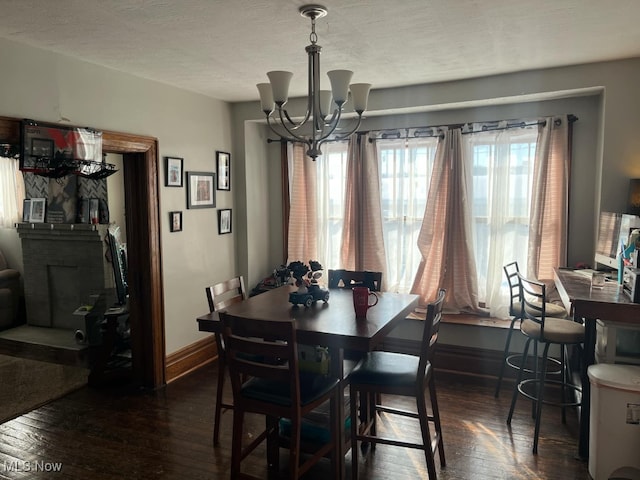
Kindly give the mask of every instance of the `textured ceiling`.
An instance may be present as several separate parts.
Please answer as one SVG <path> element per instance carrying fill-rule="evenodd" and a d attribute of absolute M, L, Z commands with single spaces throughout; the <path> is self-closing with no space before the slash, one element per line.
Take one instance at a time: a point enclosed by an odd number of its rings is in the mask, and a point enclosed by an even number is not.
<path fill-rule="evenodd" d="M 317 21 L 318 42 L 323 48 L 321 62 L 323 72 L 337 67 L 355 71 L 353 82 L 368 82 L 380 88 L 452 80 L 532 69 L 640 56 L 640 0 L 396 0 L 325 0 L 329 15 Z M 288 70 L 294 72 L 291 95 L 303 95 L 306 91 L 306 55 L 304 48 L 309 42 L 310 22 L 297 13 L 304 0 L 0 0 L 0 37 L 23 43 L 228 101 L 254 100 L 258 98 L 255 84 L 267 80 L 265 73 L 270 70 Z"/>

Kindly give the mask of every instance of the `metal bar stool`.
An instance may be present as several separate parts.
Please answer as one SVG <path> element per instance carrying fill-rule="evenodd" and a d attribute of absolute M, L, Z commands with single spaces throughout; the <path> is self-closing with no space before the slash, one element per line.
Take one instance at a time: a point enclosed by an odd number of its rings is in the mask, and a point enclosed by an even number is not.
<path fill-rule="evenodd" d="M 542 407 L 543 403 L 562 407 L 562 422 L 566 422 L 565 407 L 578 406 L 579 402 L 567 398 L 567 389 L 582 391 L 579 386 L 568 383 L 567 378 L 567 370 L 565 350 L 567 345 L 577 345 L 584 342 L 585 333 L 584 326 L 570 319 L 558 318 L 547 316 L 546 307 L 546 287 L 544 283 L 527 279 L 519 273 L 517 275 L 520 286 L 521 318 L 521 331 L 527 337 L 520 365 L 526 364 L 529 347 L 532 341 L 544 344 L 540 373 L 532 378 L 522 380 L 524 368 L 518 369 L 518 377 L 513 393 L 511 405 L 506 424 L 510 425 L 519 393 L 532 400 L 535 406 L 535 424 L 533 448 L 533 453 L 537 455 Z M 561 355 L 561 380 L 555 380 L 547 378 L 547 361 L 549 349 L 552 344 L 560 345 Z M 557 402 L 544 400 L 545 386 L 550 384 L 560 385 L 561 391 L 561 400 Z M 539 312 L 535 311 L 540 308 Z"/>

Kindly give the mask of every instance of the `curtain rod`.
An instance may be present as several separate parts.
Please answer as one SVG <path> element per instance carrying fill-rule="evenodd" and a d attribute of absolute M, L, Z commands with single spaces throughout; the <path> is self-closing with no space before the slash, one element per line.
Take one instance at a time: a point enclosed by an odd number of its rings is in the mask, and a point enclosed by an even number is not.
<path fill-rule="evenodd" d="M 463 128 L 467 125 L 475 123 L 484 123 L 481 132 L 504 130 L 514 128 L 523 128 L 529 126 L 542 125 L 546 125 L 546 120 L 528 123 L 522 121 L 518 122 L 514 120 L 506 120 L 507 124 L 506 126 L 500 127 L 500 123 L 506 121 L 504 120 L 496 121 L 490 121 L 470 122 L 432 126 L 412 127 L 397 129 L 369 130 L 355 132 L 359 136 L 371 133 L 380 134 L 382 139 L 391 138 L 402 139 L 443 137 L 442 128 L 446 128 L 450 129 L 457 128 Z M 568 114 L 568 120 L 570 124 L 580 119 L 572 114 Z M 268 138 L 267 143 L 280 142 L 286 143 L 285 139 L 274 139 Z M 555 126 L 559 126 L 561 122 L 560 118 L 554 121 Z M 462 133 L 463 135 L 480 132 L 468 131 Z M 332 139 L 331 141 L 343 141 L 347 139 Z M 411 130 L 415 130 L 411 137 L 408 132 Z M 406 132 L 404 137 L 401 133 L 402 129 Z M 370 137 L 369 141 L 372 142 L 374 139 Z M 510 121 L 515 123 L 509 123 Z"/>

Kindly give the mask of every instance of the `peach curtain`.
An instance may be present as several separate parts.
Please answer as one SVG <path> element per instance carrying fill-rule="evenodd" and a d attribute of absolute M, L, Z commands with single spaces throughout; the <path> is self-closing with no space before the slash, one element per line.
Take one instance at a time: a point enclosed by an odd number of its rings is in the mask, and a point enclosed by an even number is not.
<path fill-rule="evenodd" d="M 379 166 L 375 141 L 371 141 L 368 134 L 358 135 L 352 135 L 349 141 L 344 222 L 341 255 L 342 268 L 350 270 L 365 270 L 382 272 L 383 286 L 384 290 L 386 263 L 382 219 Z"/>
<path fill-rule="evenodd" d="M 549 117 L 539 131 L 537 142 L 530 215 L 528 254 L 528 276 L 552 284 L 554 267 L 566 265 L 567 257 L 568 193 L 570 156 L 569 135 L 569 121 L 567 115 L 560 117 Z"/>
<path fill-rule="evenodd" d="M 317 237 L 317 201 L 316 182 L 317 172 L 316 163 L 306 156 L 306 145 L 298 143 L 289 144 L 289 163 L 290 207 L 287 251 L 288 255 L 287 264 L 297 260 L 307 262 L 318 258 Z"/>
<path fill-rule="evenodd" d="M 439 288 L 444 288 L 448 291 L 445 303 L 448 310 L 478 312 L 477 277 L 473 249 L 470 209 L 469 205 L 471 200 L 468 196 L 470 178 L 467 167 L 463 161 L 460 129 L 446 130 L 443 138 L 438 144 L 423 223 L 418 239 L 418 246 L 423 258 L 419 266 L 411 292 L 420 295 L 422 306 L 435 299 Z"/>

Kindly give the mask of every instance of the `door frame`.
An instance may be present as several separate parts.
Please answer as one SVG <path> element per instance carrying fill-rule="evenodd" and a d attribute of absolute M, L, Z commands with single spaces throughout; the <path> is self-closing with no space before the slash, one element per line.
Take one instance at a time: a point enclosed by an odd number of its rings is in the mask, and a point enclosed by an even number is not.
<path fill-rule="evenodd" d="M 136 384 L 146 388 L 159 388 L 165 384 L 165 347 L 164 304 L 162 270 L 159 188 L 160 174 L 157 138 L 111 131 L 102 131 L 103 152 L 123 155 L 126 227 L 127 231 L 128 279 L 133 371 L 133 379 Z M 19 145 L 21 119 L 0 116 L 0 138 Z"/>

